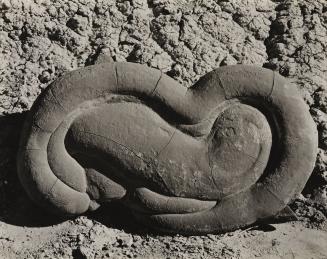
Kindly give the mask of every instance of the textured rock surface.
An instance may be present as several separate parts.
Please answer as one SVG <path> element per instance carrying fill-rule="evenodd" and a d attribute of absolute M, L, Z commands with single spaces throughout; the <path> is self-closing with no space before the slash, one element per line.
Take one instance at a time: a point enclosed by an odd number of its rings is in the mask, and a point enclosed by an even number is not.
<path fill-rule="evenodd" d="M 233 230 L 276 215 L 295 197 L 300 194 L 313 169 L 316 158 L 318 143 L 316 126 L 305 103 L 296 89 L 288 85 L 284 78 L 270 70 L 254 66 L 237 65 L 221 67 L 206 74 L 188 90 L 166 75 L 146 66 L 132 63 L 105 62 L 69 73 L 52 83 L 34 103 L 23 127 L 17 159 L 18 176 L 29 196 L 38 204 L 58 214 L 78 215 L 113 200 L 128 204 L 135 215 L 148 225 L 165 232 L 188 234 L 220 233 Z M 133 195 L 136 199 L 141 208 L 135 203 Z"/>
<path fill-rule="evenodd" d="M 22 225 L 32 225 L 40 222 L 40 218 L 19 216 L 29 214 L 28 202 L 16 176 L 15 163 L 19 134 L 25 114 L 18 114 L 28 109 L 42 89 L 59 76 L 68 71 L 94 62 L 101 53 L 111 52 L 115 60 L 145 63 L 153 67 L 161 69 L 188 87 L 201 76 L 221 65 L 240 63 L 263 65 L 276 70 L 300 86 L 303 94 L 311 108 L 311 112 L 318 126 L 320 148 L 315 170 L 302 198 L 293 207 L 308 226 L 316 226 L 321 228 L 326 217 L 327 125 L 327 107 L 326 38 L 327 9 L 325 0 L 271 1 L 235 1 L 231 0 L 221 1 L 121 1 L 36 1 L 2 0 L 0 4 L 0 111 L 2 115 L 0 119 L 0 213 L 1 221 Z M 40 234 L 50 242 L 39 229 L 23 230 L 19 227 L 18 234 L 27 236 L 24 244 L 34 245 L 24 254 L 27 259 L 31 251 L 36 251 L 35 244 L 28 235 Z M 13 231 L 3 227 L 2 239 L 3 247 L 10 247 L 14 239 L 10 236 Z M 179 251 L 183 245 L 168 242 L 168 251 Z M 237 252 L 225 249 L 225 257 L 240 257 Z M 214 256 L 210 250 L 203 250 L 206 257 Z M 45 253 L 57 250 L 51 246 L 46 249 Z M 72 238 L 67 237 L 64 242 L 69 246 Z M 210 248 L 220 242 L 218 238 Z M 54 226 L 60 233 L 61 229 Z M 35 253 L 40 257 L 42 253 Z M 271 250 L 271 254 L 277 253 Z"/>

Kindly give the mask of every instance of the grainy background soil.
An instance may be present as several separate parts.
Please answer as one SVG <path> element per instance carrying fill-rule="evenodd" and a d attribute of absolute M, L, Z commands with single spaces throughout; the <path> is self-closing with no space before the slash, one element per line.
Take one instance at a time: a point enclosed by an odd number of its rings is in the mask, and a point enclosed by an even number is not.
<path fill-rule="evenodd" d="M 24 0 L 0 0 L 0 258 L 228 258 L 327 258 L 327 58 L 327 0 L 210 0 L 206 1 L 166 0 L 71 0 Z M 196 237 L 166 236 L 153 233 L 135 223 L 126 210 L 116 205 L 109 206 L 91 214 L 68 220 L 59 220 L 52 217 L 29 201 L 17 180 L 15 160 L 19 135 L 24 118 L 36 97 L 51 82 L 68 71 L 92 64 L 106 52 L 116 61 L 127 61 L 141 63 L 160 69 L 187 87 L 191 86 L 199 77 L 220 66 L 234 64 L 254 64 L 278 71 L 300 89 L 319 130 L 319 151 L 315 169 L 302 195 L 290 205 L 301 221 L 276 225 L 264 225 L 223 235 L 212 235 Z"/>

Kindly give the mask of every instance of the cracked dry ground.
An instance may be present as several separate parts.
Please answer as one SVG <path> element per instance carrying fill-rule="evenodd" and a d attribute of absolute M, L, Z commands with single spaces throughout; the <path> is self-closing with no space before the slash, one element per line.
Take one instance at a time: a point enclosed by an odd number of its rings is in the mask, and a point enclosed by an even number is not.
<path fill-rule="evenodd" d="M 95 0 L 52 1 L 48 0 L 0 0 L 0 7 L 0 258 L 228 258 L 327 258 L 326 235 L 327 199 L 327 2 L 323 0 L 274 0 L 225 0 L 207 1 L 131 0 L 127 1 Z M 39 93 L 49 84 L 67 71 L 91 64 L 103 53 L 110 53 L 115 61 L 128 61 L 142 63 L 161 70 L 182 83 L 186 87 L 192 85 L 199 77 L 220 66 L 235 64 L 253 64 L 273 69 L 286 77 L 300 89 L 319 130 L 319 152 L 314 171 L 302 195 L 290 205 L 301 221 L 242 230 L 227 234 L 192 237 L 156 235 L 134 223 L 125 209 L 113 205 L 91 214 L 67 221 L 59 221 L 33 205 L 26 196 L 17 179 L 15 167 L 15 157 L 20 129 L 26 113 Z"/>

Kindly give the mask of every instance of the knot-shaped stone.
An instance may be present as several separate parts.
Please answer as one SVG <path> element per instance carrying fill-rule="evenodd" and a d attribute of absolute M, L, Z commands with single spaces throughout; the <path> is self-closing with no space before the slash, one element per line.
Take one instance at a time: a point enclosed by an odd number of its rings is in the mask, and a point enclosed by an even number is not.
<path fill-rule="evenodd" d="M 141 65 L 129 63 L 102 63 L 71 72 L 53 83 L 41 94 L 33 106 L 24 126 L 18 156 L 18 169 L 19 177 L 28 194 L 34 201 L 56 213 L 67 215 L 77 215 L 95 209 L 103 203 L 118 200 L 130 208 L 137 219 L 154 228 L 166 232 L 192 234 L 225 232 L 249 225 L 256 221 L 276 215 L 302 190 L 313 168 L 317 151 L 317 132 L 307 106 L 297 91 L 275 72 L 263 68 L 242 65 L 222 67 L 207 74 L 188 90 L 175 81 L 157 70 Z"/>

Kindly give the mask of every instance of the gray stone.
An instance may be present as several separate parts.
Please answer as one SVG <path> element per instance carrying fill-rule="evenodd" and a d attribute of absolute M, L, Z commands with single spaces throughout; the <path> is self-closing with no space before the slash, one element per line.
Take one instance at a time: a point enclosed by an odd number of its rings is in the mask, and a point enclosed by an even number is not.
<path fill-rule="evenodd" d="M 279 75 L 272 71 L 259 67 L 240 65 L 221 67 L 205 75 L 192 87 L 187 89 L 160 71 L 139 64 L 103 62 L 71 72 L 54 82 L 42 93 L 34 104 L 24 126 L 17 160 L 19 177 L 29 196 L 37 203 L 56 213 L 64 215 L 78 215 L 111 201 L 118 200 L 130 208 L 137 219 L 155 229 L 166 232 L 188 234 L 216 233 L 230 231 L 276 215 L 286 207 L 290 200 L 301 192 L 313 169 L 317 153 L 318 139 L 316 127 L 300 94 Z"/>

